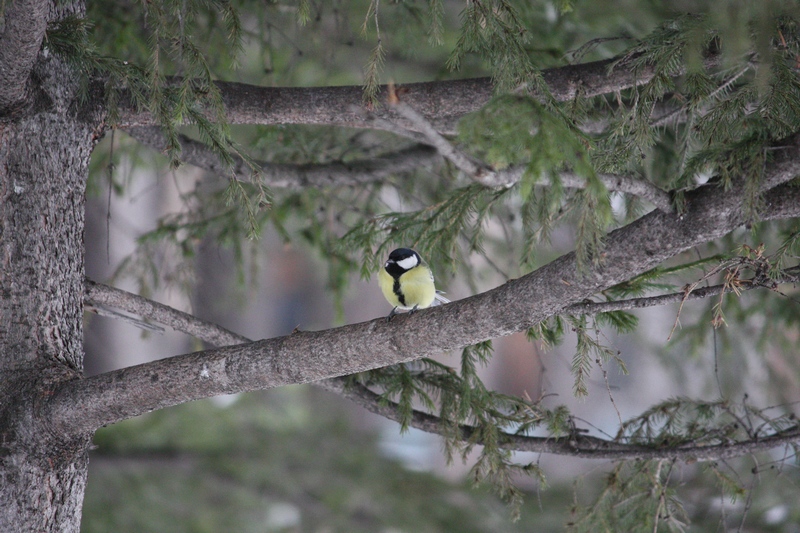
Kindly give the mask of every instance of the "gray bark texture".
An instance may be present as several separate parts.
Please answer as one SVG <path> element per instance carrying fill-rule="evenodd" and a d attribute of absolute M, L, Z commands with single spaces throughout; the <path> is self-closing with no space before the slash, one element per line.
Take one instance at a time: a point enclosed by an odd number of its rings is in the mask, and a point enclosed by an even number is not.
<path fill-rule="evenodd" d="M 60 383 L 79 377 L 83 363 L 82 331 L 84 270 L 83 241 L 85 184 L 91 151 L 99 132 L 97 116 L 76 112 L 75 95 L 77 84 L 63 63 L 39 51 L 48 17 L 64 16 L 58 11 L 79 9 L 75 4 L 58 8 L 47 3 L 26 1 L 7 4 L 5 33 L 0 40 L 0 187 L 0 250 L 2 265 L 0 272 L 0 467 L 0 532 L 78 532 L 87 470 L 87 452 L 92 433 L 53 434 L 42 406 Z"/>

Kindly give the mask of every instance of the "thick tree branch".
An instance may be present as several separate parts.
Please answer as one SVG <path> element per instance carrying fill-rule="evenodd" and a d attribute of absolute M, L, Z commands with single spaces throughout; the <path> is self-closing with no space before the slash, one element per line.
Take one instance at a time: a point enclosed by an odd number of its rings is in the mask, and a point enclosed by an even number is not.
<path fill-rule="evenodd" d="M 307 124 L 345 126 L 359 128 L 377 128 L 378 124 L 357 110 L 363 109 L 363 86 L 299 88 L 262 87 L 230 82 L 216 82 L 223 96 L 227 120 L 232 124 Z M 405 101 L 413 101 L 416 109 L 441 132 L 453 132 L 456 122 L 466 114 L 478 110 L 490 100 L 494 89 L 490 77 L 459 80 L 416 83 L 395 86 L 396 94 Z M 542 70 L 544 80 L 556 101 L 569 101 L 579 96 L 590 97 L 611 93 L 647 83 L 656 72 L 651 66 L 635 69 L 630 58 L 611 59 Z M 120 127 L 149 126 L 157 124 L 150 112 L 137 110 L 129 99 L 123 98 L 120 105 Z M 386 102 L 389 95 L 389 86 L 382 86 L 376 101 Z M 718 64 L 718 56 L 711 56 L 706 61 L 706 67 L 710 68 Z M 388 117 L 386 109 L 379 108 L 372 111 L 379 116 Z"/>
<path fill-rule="evenodd" d="M 12 0 L 4 5 L 4 28 L 0 38 L 0 118 L 18 115 L 26 99 L 27 86 L 30 74 L 39 51 L 45 33 L 50 3 L 48 0 Z"/>
<path fill-rule="evenodd" d="M 684 444 L 678 447 L 651 447 L 577 434 L 560 437 L 539 437 L 503 433 L 503 446 L 508 449 L 598 459 L 660 459 L 664 458 L 704 460 L 717 460 L 767 450 L 779 445 L 794 442 L 800 439 L 800 428 L 792 429 L 755 439 L 712 446 Z M 242 343 L 252 341 L 217 325 L 132 293 L 87 280 L 85 298 L 87 304 L 115 307 L 148 318 L 217 346 Z M 366 410 L 401 423 L 400 411 L 395 403 L 387 401 L 361 384 L 348 384 L 345 379 L 337 377 L 313 383 L 324 389 L 349 399 Z M 646 307 L 711 296 L 726 291 L 725 286 L 719 285 L 685 293 L 676 293 L 659 297 L 634 299 L 615 302 L 604 302 L 575 304 L 564 309 L 563 313 L 594 313 L 614 310 Z M 442 421 L 437 416 L 414 410 L 409 425 L 429 433 L 442 434 Z M 476 428 L 463 424 L 460 428 L 462 441 L 472 441 Z M 743 288 L 757 288 L 757 283 Z"/>
<path fill-rule="evenodd" d="M 49 417 L 57 431 L 82 433 L 148 411 L 208 396 L 315 381 L 408 361 L 523 330 L 596 293 L 650 269 L 678 253 L 727 234 L 744 222 L 741 191 L 738 187 L 725 191 L 712 184 L 686 194 L 686 212 L 679 215 L 656 210 L 607 236 L 602 264 L 579 274 L 574 253 L 567 254 L 532 273 L 481 294 L 443 306 L 400 317 L 389 323 L 382 319 L 323 331 L 294 333 L 288 336 L 179 356 L 65 383 L 48 402 Z M 765 220 L 800 216 L 800 189 L 783 184 L 764 195 Z M 795 158 L 800 155 L 797 147 L 787 149 Z"/>
<path fill-rule="evenodd" d="M 397 151 L 365 160 L 343 162 L 339 161 L 319 164 L 280 164 L 263 161 L 253 161 L 249 164 L 236 154 L 231 154 L 234 164 L 229 168 L 207 145 L 181 134 L 181 160 L 187 163 L 223 176 L 231 176 L 243 181 L 249 181 L 257 179 L 269 187 L 295 189 L 311 187 L 350 186 L 381 181 L 392 175 L 403 174 L 420 168 L 431 167 L 440 163 L 440 158 L 435 149 L 424 144 L 416 145 Z M 144 144 L 159 150 L 164 148 L 164 137 L 159 127 L 138 127 L 125 130 L 129 135 Z M 257 174 L 253 171 L 252 164 L 257 168 Z"/>
<path fill-rule="evenodd" d="M 248 343 L 254 342 L 250 339 L 235 333 L 214 323 L 206 321 L 192 315 L 133 293 L 86 279 L 84 301 L 86 306 L 102 306 L 116 308 L 134 314 L 192 336 L 216 347 Z M 382 408 L 377 399 L 371 403 L 366 400 L 372 392 L 360 384 L 346 386 L 346 380 L 340 376 L 315 382 L 319 387 L 349 399 L 372 412 L 380 414 Z"/>

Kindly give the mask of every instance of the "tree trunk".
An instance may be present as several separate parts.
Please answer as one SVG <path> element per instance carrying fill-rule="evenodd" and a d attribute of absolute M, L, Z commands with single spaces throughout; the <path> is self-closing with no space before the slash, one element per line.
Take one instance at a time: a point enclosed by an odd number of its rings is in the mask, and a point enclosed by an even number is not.
<path fill-rule="evenodd" d="M 99 113 L 81 110 L 76 97 L 78 84 L 67 67 L 53 56 L 41 52 L 29 82 L 29 107 L 16 120 L 0 124 L 0 249 L 2 268 L 0 272 L 0 461 L 0 531 L 79 531 L 81 509 L 87 473 L 87 451 L 92 435 L 70 435 L 54 433 L 39 407 L 57 383 L 81 376 L 83 363 L 82 302 L 84 279 L 84 194 L 90 154 L 100 130 Z"/>

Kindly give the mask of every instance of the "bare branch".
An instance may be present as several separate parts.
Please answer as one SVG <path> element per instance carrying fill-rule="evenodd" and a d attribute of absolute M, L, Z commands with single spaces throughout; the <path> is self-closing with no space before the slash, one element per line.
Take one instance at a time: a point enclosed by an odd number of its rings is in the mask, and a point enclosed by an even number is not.
<path fill-rule="evenodd" d="M 180 134 L 182 161 L 224 176 L 233 176 L 237 179 L 244 181 L 258 180 L 269 187 L 295 189 L 311 187 L 347 186 L 378 182 L 392 175 L 408 173 L 420 168 L 431 167 L 439 163 L 440 157 L 434 149 L 426 145 L 416 145 L 394 152 L 363 160 L 357 161 L 294 165 L 273 163 L 265 161 L 253 161 L 249 164 L 236 154 L 231 154 L 234 164 L 229 168 L 207 145 Z M 164 137 L 158 127 L 136 127 L 125 131 L 142 143 L 159 150 L 164 147 Z M 253 166 L 258 169 L 254 176 Z"/>
<path fill-rule="evenodd" d="M 227 121 L 232 124 L 304 124 L 344 126 L 360 128 L 380 128 L 380 124 L 355 110 L 363 109 L 363 86 L 346 86 L 303 88 L 288 88 L 262 87 L 230 82 L 216 82 L 223 97 Z M 494 89 L 490 78 L 471 79 L 405 84 L 394 87 L 398 96 L 406 101 L 413 101 L 416 109 L 440 132 L 454 132 L 457 121 L 466 114 L 478 110 L 490 100 Z M 611 93 L 647 83 L 656 74 L 652 67 L 633 68 L 631 58 L 612 59 L 547 69 L 541 73 L 553 97 L 558 101 L 568 101 L 578 97 L 590 97 Z M 124 97 L 120 103 L 120 128 L 157 125 L 155 119 L 149 112 L 137 110 L 130 99 Z M 389 86 L 381 86 L 375 101 L 386 102 L 389 95 Z M 705 60 L 705 66 L 712 69 L 718 62 L 718 56 L 711 56 Z M 386 109 L 373 109 L 374 113 L 382 118 L 390 118 Z"/>
<path fill-rule="evenodd" d="M 770 171 L 766 172 L 760 186 L 761 191 L 766 191 L 800 176 L 800 159 L 798 159 L 796 153 L 797 147 L 800 142 L 800 134 L 796 134 L 791 137 L 786 139 L 778 146 L 769 149 L 770 152 L 774 154 L 770 167 Z"/>
<path fill-rule="evenodd" d="M 212 346 L 220 347 L 254 342 L 248 338 L 233 332 L 214 323 L 206 321 L 192 315 L 133 293 L 86 279 L 85 283 L 84 302 L 86 307 L 95 306 L 113 307 L 140 316 L 194 337 Z M 358 385 L 345 389 L 345 378 L 335 377 L 313 383 L 321 388 L 353 400 L 360 397 L 357 392 L 364 387 Z M 111 318 L 120 318 L 128 322 L 133 321 L 138 328 L 141 324 L 150 325 L 115 312 Z M 377 405 L 370 410 L 379 409 Z M 363 406 L 363 399 L 358 404 Z"/>
<path fill-rule="evenodd" d="M 599 174 L 598 177 L 608 190 L 626 193 L 647 200 L 663 212 L 675 212 L 669 193 L 657 187 L 645 179 L 636 177 L 616 174 Z M 563 172 L 560 176 L 562 180 L 568 188 L 566 175 Z M 585 181 L 582 178 L 578 177 L 581 181 Z"/>
<path fill-rule="evenodd" d="M 87 303 L 84 307 L 84 311 L 92 312 L 98 315 L 123 321 L 143 330 L 162 333 L 164 328 L 149 323 L 124 314 L 116 311 L 110 310 L 98 305 L 92 305 L 91 303 Z"/>
<path fill-rule="evenodd" d="M 202 320 L 192 315 L 135 294 L 91 281 L 86 279 L 85 286 L 84 301 L 91 304 L 117 308 L 157 322 L 176 330 L 186 333 L 215 346 L 222 346 L 239 344 L 251 342 L 250 339 L 232 332 L 216 324 Z"/>
<path fill-rule="evenodd" d="M 671 213 L 675 211 L 669 194 L 644 179 L 631 176 L 604 173 L 596 176 L 603 183 L 607 190 L 625 193 L 645 199 L 654 205 L 660 210 L 666 213 Z M 566 171 L 559 174 L 563 187 L 579 189 L 585 188 L 586 184 L 585 178 L 571 172 Z M 496 181 L 501 182 L 515 183 L 521 179 L 525 171 L 525 167 L 512 167 L 496 174 Z"/>
<path fill-rule="evenodd" d="M 716 285 L 714 286 L 701 288 L 688 293 L 684 291 L 657 296 L 602 302 L 589 301 L 570 305 L 560 313 L 566 315 L 579 315 L 583 314 L 590 315 L 602 313 L 659 306 L 706 298 L 730 291 L 726 289 L 724 285 Z M 757 285 L 753 285 L 747 289 L 759 287 Z"/>
<path fill-rule="evenodd" d="M 40 49 L 46 28 L 50 3 L 46 0 L 12 0 L 4 5 L 4 28 L 0 38 L 0 117 L 13 116 L 20 112 L 26 97 L 26 89 L 32 68 Z"/>

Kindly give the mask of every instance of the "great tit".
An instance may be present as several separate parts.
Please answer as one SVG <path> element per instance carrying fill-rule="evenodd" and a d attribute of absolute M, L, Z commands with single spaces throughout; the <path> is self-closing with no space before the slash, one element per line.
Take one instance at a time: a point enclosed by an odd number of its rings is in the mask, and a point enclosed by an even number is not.
<path fill-rule="evenodd" d="M 442 303 L 449 303 L 448 299 L 444 297 L 435 289 L 434 278 L 430 269 L 423 261 L 417 252 L 408 248 L 399 248 L 391 252 L 388 259 L 378 274 L 379 285 L 385 298 L 394 308 L 388 316 L 387 321 L 395 315 L 398 308 L 412 312 Z"/>

